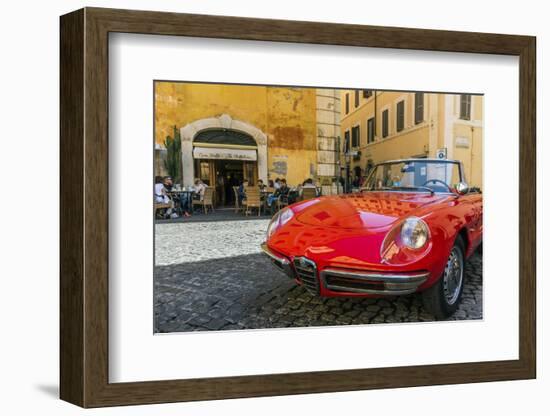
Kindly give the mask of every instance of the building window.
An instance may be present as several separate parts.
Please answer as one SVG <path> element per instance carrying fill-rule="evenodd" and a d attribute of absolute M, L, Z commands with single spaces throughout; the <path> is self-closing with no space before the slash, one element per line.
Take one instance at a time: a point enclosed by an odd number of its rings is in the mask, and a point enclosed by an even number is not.
<path fill-rule="evenodd" d="M 405 103 L 403 99 L 402 101 L 401 101 L 397 103 L 396 113 L 396 129 L 398 133 L 404 129 L 405 107 Z"/>
<path fill-rule="evenodd" d="M 389 135 L 389 109 L 388 111 L 387 109 L 382 112 L 382 137 L 385 138 Z"/>
<path fill-rule="evenodd" d="M 422 93 L 415 93 L 415 124 L 418 124 L 424 121 L 424 94 Z"/>
<path fill-rule="evenodd" d="M 368 119 L 367 124 L 367 143 L 371 143 L 374 142 L 375 138 L 375 133 L 374 129 L 375 127 L 375 120 L 373 116 L 372 118 Z"/>
<path fill-rule="evenodd" d="M 471 95 L 465 94 L 461 94 L 460 97 L 460 119 L 467 120 L 471 120 Z"/>
<path fill-rule="evenodd" d="M 360 127 L 358 126 L 354 126 L 356 127 L 352 127 L 352 131 L 351 138 L 352 148 L 355 148 L 360 147 Z"/>
<path fill-rule="evenodd" d="M 344 140 L 344 148 L 343 150 L 344 154 L 349 152 L 350 148 L 350 131 L 348 130 L 349 131 L 345 131 Z"/>
<path fill-rule="evenodd" d="M 345 113 L 348 114 L 349 112 L 349 93 L 346 93 L 345 98 Z"/>
<path fill-rule="evenodd" d="M 354 93 L 355 107 L 357 108 L 359 105 L 359 91 L 357 90 L 355 90 Z"/>
<path fill-rule="evenodd" d="M 363 98 L 367 99 L 371 96 L 373 95 L 373 91 L 371 90 L 362 90 L 363 92 Z"/>

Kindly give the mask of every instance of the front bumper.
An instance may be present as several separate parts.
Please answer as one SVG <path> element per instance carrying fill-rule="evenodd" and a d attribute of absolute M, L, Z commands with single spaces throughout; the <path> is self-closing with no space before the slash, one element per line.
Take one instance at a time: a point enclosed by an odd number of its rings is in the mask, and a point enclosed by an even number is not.
<path fill-rule="evenodd" d="M 274 266 L 278 269 L 284 273 L 289 277 L 295 279 L 295 274 L 293 270 L 289 259 L 269 249 L 269 248 L 265 242 L 261 244 L 261 248 L 264 254 L 268 256 Z"/>
<path fill-rule="evenodd" d="M 320 272 L 320 278 L 324 287 L 331 292 L 345 292 L 350 293 L 378 295 L 404 295 L 413 293 L 430 277 L 428 272 L 399 273 L 359 271 L 327 268 Z"/>
<path fill-rule="evenodd" d="M 303 257 L 297 257 L 292 260 L 270 249 L 265 242 L 261 246 L 263 252 L 268 256 L 275 267 L 291 278 L 296 279 L 310 292 L 317 295 L 334 296 L 360 296 L 361 294 L 379 296 L 406 295 L 416 292 L 421 285 L 426 282 L 430 275 L 428 271 L 408 272 L 390 272 L 335 268 L 328 267 L 318 271 L 316 263 L 310 259 Z"/>

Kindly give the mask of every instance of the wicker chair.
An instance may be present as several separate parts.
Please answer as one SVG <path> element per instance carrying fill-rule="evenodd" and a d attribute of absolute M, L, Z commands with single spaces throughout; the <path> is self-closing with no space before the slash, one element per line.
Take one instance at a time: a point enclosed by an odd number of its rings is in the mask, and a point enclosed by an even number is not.
<path fill-rule="evenodd" d="M 170 201 L 170 203 L 160 203 L 156 202 L 154 203 L 155 217 L 157 219 L 162 219 L 166 218 L 166 211 L 171 208 L 173 207 L 173 205 Z"/>
<path fill-rule="evenodd" d="M 257 208 L 258 212 L 258 216 L 260 216 L 262 203 L 260 196 L 260 189 L 255 186 L 250 186 L 245 188 L 246 198 L 243 202 L 243 204 L 246 208 L 245 214 L 248 215 L 251 213 L 251 208 Z"/>
<path fill-rule="evenodd" d="M 303 188 L 302 189 L 302 200 L 307 200 L 315 198 L 317 196 L 316 193 L 316 188 L 310 187 L 305 187 Z"/>
<path fill-rule="evenodd" d="M 289 205 L 288 193 L 280 195 L 276 201 L 276 205 L 278 211 L 279 210 Z"/>
<path fill-rule="evenodd" d="M 208 211 L 207 207 L 210 207 L 212 211 L 214 211 L 213 202 L 213 188 L 211 187 L 207 187 L 204 192 L 203 199 L 201 200 L 193 200 L 193 208 L 197 205 L 202 206 L 203 208 L 205 215 Z"/>

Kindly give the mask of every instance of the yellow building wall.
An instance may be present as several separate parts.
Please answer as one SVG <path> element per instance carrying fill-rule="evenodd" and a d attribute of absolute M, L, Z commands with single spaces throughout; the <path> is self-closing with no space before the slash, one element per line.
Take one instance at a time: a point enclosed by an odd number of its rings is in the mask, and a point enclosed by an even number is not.
<path fill-rule="evenodd" d="M 342 140 L 346 131 L 350 131 L 350 138 L 352 126 L 360 125 L 360 144 L 361 157 L 360 161 L 353 161 L 350 167 L 360 166 L 364 171 L 368 161 L 371 160 L 375 163 L 393 159 L 425 155 L 429 145 L 428 123 L 424 122 L 414 126 L 414 116 L 412 104 L 414 99 L 414 93 L 381 91 L 377 92 L 376 101 L 377 112 L 375 142 L 367 144 L 367 120 L 374 116 L 374 96 L 365 99 L 360 91 L 360 104 L 356 109 L 354 99 L 354 90 L 342 92 L 342 118 L 341 122 Z M 405 117 L 404 130 L 397 132 L 396 119 L 396 105 L 400 100 L 405 100 Z M 382 138 L 382 113 L 385 109 L 389 109 L 388 134 L 387 138 Z M 350 113 L 345 115 L 345 93 L 350 93 Z M 425 106 L 427 101 L 425 98 Z"/>
<path fill-rule="evenodd" d="M 462 161 L 464 168 L 466 180 L 470 186 L 474 186 L 482 188 L 483 182 L 483 171 L 482 167 L 483 161 L 483 100 L 483 96 L 474 96 L 472 99 L 472 120 L 467 121 L 455 120 L 453 128 L 453 134 L 455 141 L 455 146 L 453 150 L 453 158 L 457 159 Z M 468 140 L 469 147 L 461 147 L 457 145 L 456 138 L 463 138 Z M 458 118 L 459 111 L 457 99 L 455 106 L 455 116 Z"/>
<path fill-rule="evenodd" d="M 435 157 L 437 149 L 447 147 L 449 158 L 460 160 L 463 164 L 466 179 L 470 185 L 482 188 L 483 142 L 483 96 L 472 96 L 472 105 L 471 120 L 459 120 L 460 106 L 459 95 L 439 94 L 424 94 L 424 121 L 416 125 L 414 119 L 414 93 L 381 91 L 377 92 L 376 103 L 377 114 L 375 142 L 367 144 L 367 120 L 374 116 L 374 96 L 365 99 L 360 91 L 359 107 L 355 107 L 354 90 L 343 90 L 341 94 L 341 130 L 343 143 L 346 131 L 351 132 L 352 127 L 360 125 L 360 147 L 356 149 L 361 151 L 361 158 L 351 162 L 350 167 L 360 166 L 364 172 L 369 160 L 375 163 L 395 159 L 426 156 Z M 396 105 L 401 100 L 405 100 L 405 114 L 404 129 L 398 133 L 396 127 Z M 382 112 L 389 108 L 389 128 L 387 137 L 382 139 Z M 345 94 L 349 94 L 349 112 L 347 115 Z M 468 145 L 464 145 L 466 138 Z"/>
<path fill-rule="evenodd" d="M 268 136 L 268 174 L 271 179 L 286 178 L 289 184 L 295 185 L 314 175 L 317 157 L 316 138 L 316 91 L 312 88 L 293 88 L 212 84 L 204 84 L 177 82 L 155 82 L 155 142 L 162 146 L 167 135 L 172 135 L 174 126 L 179 129 L 189 123 L 202 119 L 228 114 L 233 118 L 250 124 L 263 131 Z"/>

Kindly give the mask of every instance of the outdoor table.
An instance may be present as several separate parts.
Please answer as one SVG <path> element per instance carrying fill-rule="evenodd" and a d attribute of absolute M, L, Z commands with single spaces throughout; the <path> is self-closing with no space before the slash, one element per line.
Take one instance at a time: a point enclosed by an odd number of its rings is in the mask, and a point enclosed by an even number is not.
<path fill-rule="evenodd" d="M 183 203 L 184 199 L 187 203 L 187 211 L 191 211 L 192 209 L 192 195 L 196 192 L 192 190 L 178 190 L 172 189 L 171 191 L 167 191 L 167 194 L 171 196 L 174 195 L 178 196 L 179 202 L 179 208 L 178 206 L 179 213 L 181 216 L 183 209 Z"/>

